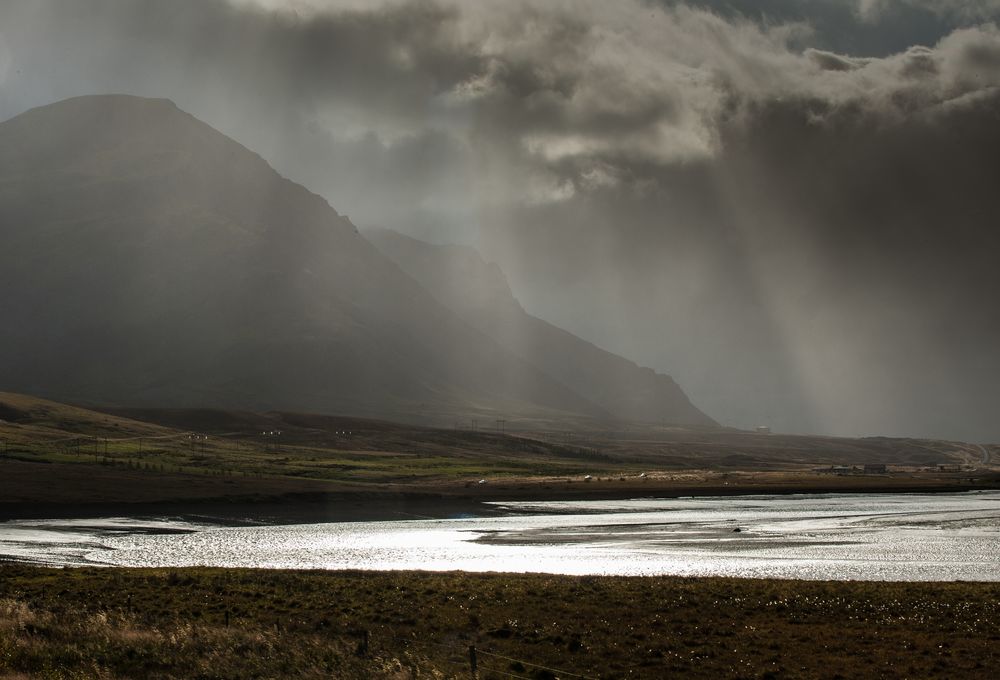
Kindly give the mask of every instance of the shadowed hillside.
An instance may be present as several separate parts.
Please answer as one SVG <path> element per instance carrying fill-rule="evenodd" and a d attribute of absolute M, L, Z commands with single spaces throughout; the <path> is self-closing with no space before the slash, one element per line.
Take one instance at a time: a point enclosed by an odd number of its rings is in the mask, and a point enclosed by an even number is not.
<path fill-rule="evenodd" d="M 650 406 L 660 396 L 639 385 L 629 408 L 608 409 L 609 400 L 559 377 L 571 370 L 590 371 L 588 358 L 573 351 L 547 353 L 543 363 L 514 352 L 446 307 L 374 247 L 320 197 L 279 176 L 260 157 L 165 101 L 123 96 L 89 96 L 37 108 L 0 125 L 0 318 L 18 320 L 0 335 L 0 388 L 92 403 L 295 410 L 453 424 L 459 418 L 527 417 L 569 422 L 576 419 L 647 418 L 651 409 L 671 422 L 708 422 L 677 393 Z M 561 359 L 577 364 L 544 371 L 539 364 Z"/>
<path fill-rule="evenodd" d="M 503 273 L 495 263 L 488 263 L 473 249 L 460 246 L 435 246 L 389 230 L 370 230 L 364 234 L 383 252 L 430 291 L 438 299 L 472 325 L 500 343 L 504 347 L 620 419 L 714 426 L 714 421 L 694 407 L 670 376 L 657 373 L 604 350 L 526 312 L 512 294 Z"/>

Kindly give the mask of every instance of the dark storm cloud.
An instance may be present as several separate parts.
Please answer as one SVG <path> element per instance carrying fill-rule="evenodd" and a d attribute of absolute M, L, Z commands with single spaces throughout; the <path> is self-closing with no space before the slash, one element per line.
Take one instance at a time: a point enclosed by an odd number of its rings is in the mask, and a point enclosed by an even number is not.
<path fill-rule="evenodd" d="M 744 425 L 767 419 L 780 428 L 858 433 L 924 433 L 1000 439 L 991 411 L 1000 403 L 999 322 L 991 303 L 1000 287 L 988 254 L 996 252 L 994 187 L 999 185 L 1000 33 L 990 20 L 1000 16 L 997 2 L 807 0 L 648 2 L 329 3 L 315 0 L 294 12 L 275 2 L 229 4 L 220 0 L 50 2 L 13 0 L 0 6 L 0 117 L 78 93 L 117 91 L 167 97 L 267 157 L 279 170 L 322 194 L 359 224 L 389 226 L 432 239 L 479 241 L 501 259 L 526 306 L 616 351 L 676 375 L 698 404 L 723 421 Z"/>
<path fill-rule="evenodd" d="M 765 50 L 742 52 L 762 36 L 741 41 L 738 28 L 707 58 L 710 72 L 724 64 L 731 69 L 687 90 L 712 112 L 704 157 L 694 160 L 630 149 L 626 145 L 594 146 L 548 164 L 573 189 L 562 203 L 524 209 L 507 222 L 517 225 L 505 256 L 545 313 L 635 357 L 677 357 L 664 361 L 709 406 L 749 422 L 754 416 L 801 428 L 860 433 L 888 431 L 996 438 L 993 412 L 1000 399 L 1000 365 L 994 348 L 1000 336 L 1000 320 L 992 305 L 1000 283 L 990 262 L 1000 245 L 995 229 L 994 185 L 1000 185 L 997 76 L 991 57 L 1000 41 L 994 25 L 955 30 L 932 48 L 917 47 L 882 59 L 861 59 L 809 50 L 798 56 L 764 40 Z M 589 316 L 567 306 L 567 287 L 604 313 Z M 754 78 L 759 63 L 782 63 L 778 78 Z M 600 167 L 608 182 L 590 187 L 584 177 Z M 711 17 L 697 17 L 706 26 L 717 26 Z"/>
<path fill-rule="evenodd" d="M 796 23 L 808 27 L 808 36 L 794 42 L 797 48 L 814 48 L 865 57 L 882 57 L 901 52 L 914 45 L 932 45 L 956 29 L 967 25 L 1000 19 L 1000 3 L 995 0 L 646 0 L 650 6 L 661 7 L 688 6 L 712 12 L 729 19 L 747 19 L 762 25 Z"/>
<path fill-rule="evenodd" d="M 991 262 L 1000 242 L 996 229 L 994 189 L 1000 176 L 994 150 L 1000 147 L 997 123 L 1000 95 L 995 89 L 965 93 L 959 87 L 937 101 L 929 94 L 905 89 L 869 108 L 808 100 L 758 104 L 751 123 L 728 130 L 719 172 L 727 201 L 746 208 L 733 223 L 757 245 L 745 258 L 754 265 L 761 297 L 769 302 L 782 333 L 798 358 L 799 377 L 825 422 L 852 423 L 870 432 L 891 423 L 895 431 L 970 432 L 990 438 L 993 411 L 1000 400 L 996 381 L 1000 367 L 994 344 L 1000 335 L 1000 318 L 992 302 L 1000 288 L 1000 278 Z"/>

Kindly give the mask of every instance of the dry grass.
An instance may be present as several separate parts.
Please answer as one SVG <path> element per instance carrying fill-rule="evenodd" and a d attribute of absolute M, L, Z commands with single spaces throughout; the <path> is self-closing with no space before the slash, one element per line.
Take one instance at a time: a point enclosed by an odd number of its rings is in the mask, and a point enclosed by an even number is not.
<path fill-rule="evenodd" d="M 241 570 L 55 570 L 11 565 L 0 568 L 0 677 L 211 678 L 293 677 L 390 678 L 468 677 L 468 644 L 478 648 L 481 679 L 574 677 L 548 668 L 601 678 L 870 678 L 992 678 L 1000 656 L 1000 584 L 909 584 L 772 581 L 721 579 L 564 577 L 541 575 L 247 571 Z M 356 654 L 362 631 L 369 631 L 369 652 Z"/>

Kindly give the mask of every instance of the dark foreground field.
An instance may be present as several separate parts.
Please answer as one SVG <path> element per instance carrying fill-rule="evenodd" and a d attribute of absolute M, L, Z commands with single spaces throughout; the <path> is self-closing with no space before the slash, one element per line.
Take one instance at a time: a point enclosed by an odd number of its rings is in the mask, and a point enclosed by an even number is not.
<path fill-rule="evenodd" d="M 535 575 L 184 570 L 48 569 L 6 564 L 0 567 L 0 678 L 252 678 L 256 677 L 431 678 L 470 678 L 469 645 L 476 647 L 479 678 L 814 678 L 889 677 L 993 678 L 1000 658 L 1000 584 L 914 584 L 772 581 L 717 579 L 574 577 Z"/>

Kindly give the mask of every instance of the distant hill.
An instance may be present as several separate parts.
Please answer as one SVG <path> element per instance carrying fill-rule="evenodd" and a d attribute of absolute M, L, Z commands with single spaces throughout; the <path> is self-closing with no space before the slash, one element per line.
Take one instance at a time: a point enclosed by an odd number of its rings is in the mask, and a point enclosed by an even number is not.
<path fill-rule="evenodd" d="M 600 375 L 580 340 L 551 326 L 544 342 L 564 341 L 572 350 L 546 346 L 543 360 L 520 351 L 486 325 L 432 293 L 364 238 L 322 198 L 278 175 L 262 158 L 164 100 L 110 95 L 81 97 L 34 109 L 0 124 L 0 320 L 0 389 L 103 404 L 298 410 L 446 423 L 472 417 L 561 421 L 631 418 L 697 424 L 712 422 L 689 405 L 675 385 L 669 399 L 637 380 L 628 402 L 642 408 L 609 407 L 626 384 L 608 384 L 605 396 L 599 388 Z M 586 379 L 566 380 L 574 366 Z"/>
<path fill-rule="evenodd" d="M 452 245 L 438 246 L 408 237 L 392 230 L 377 229 L 365 231 L 366 237 L 449 308 L 511 352 L 533 365 L 614 416 L 621 419 L 688 424 L 715 425 L 714 421 L 695 407 L 672 378 L 613 354 L 526 312 L 512 294 L 504 274 L 495 263 L 485 261 L 477 251 L 469 247 Z"/>

